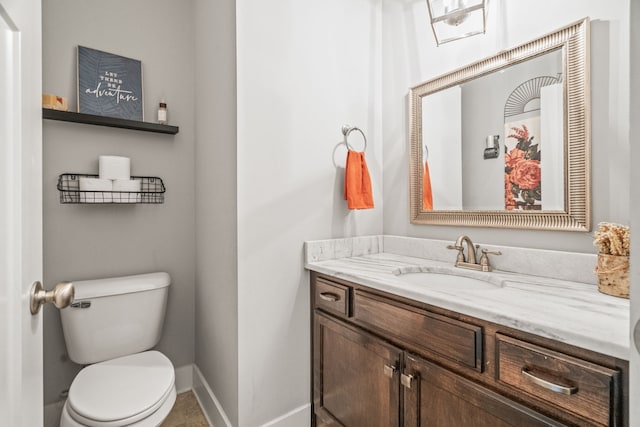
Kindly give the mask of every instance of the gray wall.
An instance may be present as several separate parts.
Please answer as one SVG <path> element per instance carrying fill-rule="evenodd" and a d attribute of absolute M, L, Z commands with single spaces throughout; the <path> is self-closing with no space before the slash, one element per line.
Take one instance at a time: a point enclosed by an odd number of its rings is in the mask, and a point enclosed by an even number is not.
<path fill-rule="evenodd" d="M 197 231 L 196 302 L 196 364 L 219 401 L 233 425 L 238 425 L 238 304 L 237 281 L 237 228 L 236 89 L 236 37 L 235 0 L 228 0 L 213 2 L 209 0 L 196 0 L 194 9 L 196 56 L 195 81 L 198 93 L 207 95 L 196 97 L 196 227 Z"/>
<path fill-rule="evenodd" d="M 462 233 L 468 233 L 476 243 L 482 243 L 595 253 L 592 234 L 585 232 L 563 232 L 411 225 L 408 221 L 408 171 L 407 94 L 410 87 L 501 51 L 529 41 L 588 16 L 592 19 L 591 32 L 592 176 L 592 216 L 594 224 L 603 221 L 629 223 L 629 197 L 619 197 L 629 193 L 630 181 L 628 118 L 629 112 L 629 2 L 625 0 L 614 2 L 603 2 L 596 0 L 569 0 L 561 2 L 550 0 L 524 0 L 516 2 L 503 1 L 490 4 L 487 33 L 436 47 L 428 24 L 428 13 L 422 4 L 384 2 L 383 41 L 384 154 L 384 233 L 389 234 L 450 240 Z"/>
<path fill-rule="evenodd" d="M 174 136 L 45 120 L 43 131 L 44 157 L 44 277 L 47 288 L 61 280 L 77 280 L 166 270 L 172 278 L 164 332 L 158 347 L 178 367 L 194 362 L 195 217 L 194 212 L 194 43 L 192 2 L 164 0 L 113 0 L 106 4 L 76 0 L 48 0 L 43 3 L 43 91 L 69 97 L 71 110 L 75 110 L 75 47 L 82 45 L 142 60 L 143 66 L 146 120 L 153 121 L 159 99 L 164 96 L 168 104 L 170 123 L 180 126 L 180 132 Z M 162 177 L 167 188 L 166 203 L 159 205 L 61 205 L 56 187 L 57 176 L 63 172 L 97 173 L 97 157 L 101 154 L 123 155 L 132 158 L 132 174 Z M 66 359 L 58 311 L 47 306 L 44 319 L 44 353 L 45 403 L 56 401 L 60 392 L 68 388 L 79 367 Z"/>
<path fill-rule="evenodd" d="M 205 0 L 196 2 L 196 88 L 209 97 L 198 100 L 196 164 L 197 272 L 196 305 L 196 363 L 234 426 L 259 426 L 286 415 L 279 425 L 305 425 L 309 419 L 309 277 L 303 267 L 302 250 L 303 240 L 381 233 L 382 218 L 380 112 L 379 0 L 363 2 L 279 0 L 275 2 L 227 0 L 214 6 Z M 363 128 L 368 138 L 367 158 L 373 182 L 376 209 L 357 212 L 348 211 L 342 197 L 345 149 L 336 145 L 341 139 L 340 127 L 347 122 Z M 325 25 L 330 20 L 335 23 L 330 33 Z"/>

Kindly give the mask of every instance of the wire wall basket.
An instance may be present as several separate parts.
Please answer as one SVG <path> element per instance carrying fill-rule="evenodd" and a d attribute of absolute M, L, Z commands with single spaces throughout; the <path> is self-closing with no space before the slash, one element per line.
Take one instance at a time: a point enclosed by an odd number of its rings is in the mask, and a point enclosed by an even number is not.
<path fill-rule="evenodd" d="M 131 179 L 140 181 L 140 191 L 80 191 L 80 178 L 98 178 L 98 175 L 86 174 L 61 174 L 58 179 L 57 189 L 60 191 L 60 203 L 65 204 L 109 204 L 113 203 L 132 204 L 136 203 L 141 204 L 160 204 L 164 203 L 164 194 L 166 190 L 162 179 L 158 177 L 154 177 L 132 176 Z"/>

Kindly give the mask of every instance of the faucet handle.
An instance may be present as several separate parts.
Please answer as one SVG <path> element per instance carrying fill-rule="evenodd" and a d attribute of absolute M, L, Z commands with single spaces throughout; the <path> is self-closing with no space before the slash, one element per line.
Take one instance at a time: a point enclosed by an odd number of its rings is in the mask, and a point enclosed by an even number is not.
<path fill-rule="evenodd" d="M 499 251 L 490 251 L 484 248 L 480 250 L 484 256 L 488 254 L 499 255 L 503 254 Z"/>
<path fill-rule="evenodd" d="M 453 250 L 457 250 L 458 252 L 456 262 L 465 262 L 466 260 L 464 254 L 464 247 L 461 245 L 449 245 L 448 244 L 447 249 Z"/>
<path fill-rule="evenodd" d="M 480 259 L 480 264 L 482 268 L 482 271 L 491 271 L 492 269 L 489 261 L 488 254 L 499 255 L 503 254 L 499 251 L 490 251 L 484 248 L 481 251 L 482 255 Z"/>

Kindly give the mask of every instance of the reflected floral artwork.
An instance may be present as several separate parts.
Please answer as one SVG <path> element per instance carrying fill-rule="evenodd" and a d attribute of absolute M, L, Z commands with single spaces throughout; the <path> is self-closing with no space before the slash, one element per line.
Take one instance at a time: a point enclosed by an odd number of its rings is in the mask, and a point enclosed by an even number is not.
<path fill-rule="evenodd" d="M 540 163 L 541 155 L 540 146 L 534 135 L 539 134 L 539 116 L 528 119 L 505 124 L 505 131 L 508 135 L 505 142 L 505 210 L 542 210 L 541 175 Z"/>

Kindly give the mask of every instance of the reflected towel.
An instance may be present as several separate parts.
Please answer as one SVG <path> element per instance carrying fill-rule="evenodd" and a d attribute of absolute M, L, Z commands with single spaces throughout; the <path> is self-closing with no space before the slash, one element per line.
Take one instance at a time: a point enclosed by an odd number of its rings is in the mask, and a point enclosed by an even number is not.
<path fill-rule="evenodd" d="M 357 152 L 350 149 L 348 152 L 345 171 L 345 183 L 344 196 L 348 203 L 348 209 L 369 209 L 374 207 L 372 192 L 371 182 L 369 173 L 365 158 L 364 152 Z"/>
<path fill-rule="evenodd" d="M 431 183 L 429 168 L 427 159 L 425 160 L 423 176 L 422 191 L 423 189 L 423 210 L 433 210 L 432 190 Z"/>

